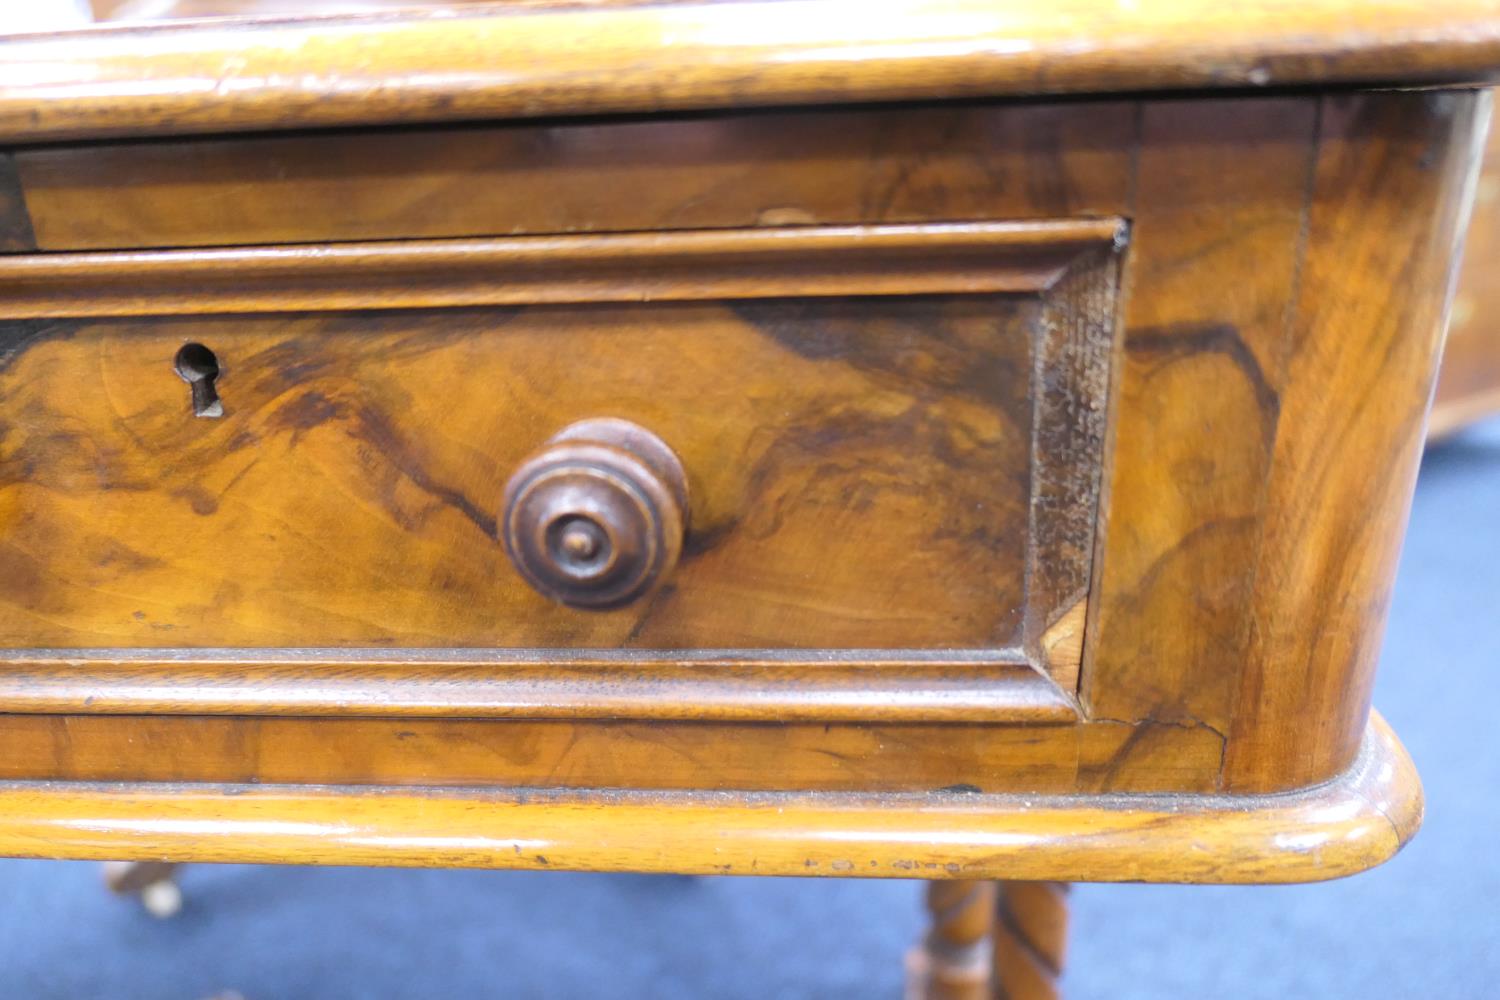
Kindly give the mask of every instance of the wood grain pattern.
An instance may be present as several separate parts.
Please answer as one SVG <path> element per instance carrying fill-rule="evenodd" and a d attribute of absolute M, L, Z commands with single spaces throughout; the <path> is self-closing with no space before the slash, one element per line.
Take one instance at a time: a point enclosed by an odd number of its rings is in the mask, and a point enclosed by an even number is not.
<path fill-rule="evenodd" d="M 1000 884 L 997 896 L 997 917 L 994 923 L 994 955 L 995 995 L 1006 1000 L 1058 1000 L 1062 996 L 1061 979 L 1067 947 L 1069 885 L 1065 883 L 1004 881 Z"/>
<path fill-rule="evenodd" d="M 1131 293 L 1126 306 L 1102 540 L 1089 628 L 1082 696 L 1092 716 L 1129 722 L 1148 718 L 1228 736 L 1237 672 L 1243 665 L 1245 617 L 1255 526 L 1274 513 L 1265 506 L 1264 491 L 1278 404 L 1277 361 L 1287 335 L 1287 302 L 1295 292 L 1317 102 L 1243 101 L 1234 107 L 1235 140 L 1226 142 L 1224 110 L 1191 100 L 1151 104 L 1142 111 L 1141 178 L 1132 207 Z"/>
<path fill-rule="evenodd" d="M 98 321 L 26 348 L 0 376 L 6 412 L 34 416 L 6 423 L 0 475 L 9 529 L 0 550 L 0 628 L 11 646 L 277 646 L 416 646 L 639 648 L 1018 648 L 1022 639 L 1030 430 L 1028 325 L 1036 321 L 1035 303 L 963 296 L 931 300 L 813 299 L 784 302 L 535 307 L 517 311 L 313 315 L 239 319 Z M 613 610 L 570 610 L 537 594 L 515 574 L 494 528 L 505 480 L 527 454 L 566 424 L 591 416 L 624 417 L 658 433 L 682 456 L 693 485 L 692 537 L 671 582 L 652 600 Z M 221 359 L 222 420 L 196 421 L 171 361 L 182 342 L 206 342 Z M 80 395 L 73 372 L 94 371 L 97 391 Z M 73 419 L 87 435 L 54 436 Z"/>
<path fill-rule="evenodd" d="M 1308 790 L 1269 796 L 988 796 L 968 794 L 897 796 L 740 796 L 706 793 L 447 792 L 301 787 L 7 783 L 0 786 L 0 854 L 22 857 L 172 859 L 182 861 L 363 864 L 735 874 L 1055 880 L 1268 883 L 1330 879 L 1362 870 L 1396 853 L 1420 822 L 1421 794 L 1411 761 L 1377 717 L 1356 762 L 1334 781 Z"/>
<path fill-rule="evenodd" d="M 1489 95 L 1421 93 L 1390 101 L 1348 96 L 1325 101 L 1308 220 L 1307 252 L 1293 316 L 1267 501 L 1277 513 L 1258 528 L 1248 647 L 1225 764 L 1225 787 L 1248 792 L 1312 782 L 1354 756 L 1359 722 L 1368 711 L 1379 644 L 1415 479 L 1457 259 L 1478 166 Z M 1382 455 L 1378 476 L 1371 474 L 1370 458 Z"/>
<path fill-rule="evenodd" d="M 1453 253 L 1454 226 L 1464 211 L 1464 173 L 1476 153 L 1474 125 L 1482 98 L 1466 92 L 1324 98 L 1320 107 L 1262 104 L 1258 141 L 1229 156 L 1202 104 L 1152 105 L 1145 119 L 1139 200 L 1132 210 L 1132 292 L 1127 309 L 1102 545 L 1085 650 L 1082 697 L 1092 719 L 1149 719 L 1216 732 L 1225 742 L 1224 788 L 1249 792 L 1292 787 L 1327 776 L 1346 764 L 1357 742 L 1395 554 L 1410 494 L 1411 431 L 1422 423 Z M 1243 737 L 1272 702 L 1278 723 Z M 1371 456 L 1379 454 L 1389 475 L 1369 476 Z M 1365 412 L 1378 399 L 1379 420 Z"/>
<path fill-rule="evenodd" d="M 1468 228 L 1433 405 L 1428 424 L 1428 440 L 1441 439 L 1481 419 L 1500 413 L 1500 282 L 1496 281 L 1497 263 L 1500 259 L 1500 130 L 1491 122 L 1480 178 L 1477 185 L 1472 220 Z"/>
<path fill-rule="evenodd" d="M 929 881 L 926 896 L 930 926 L 921 944 L 908 955 L 906 998 L 915 1000 L 1058 1000 L 1067 936 L 1067 883 L 977 880 Z"/>
<path fill-rule="evenodd" d="M 0 856 L 130 859 L 160 871 L 179 861 L 247 861 L 930 879 L 935 927 L 911 967 L 914 996 L 1055 998 L 1067 928 L 1063 881 L 1292 882 L 1351 875 L 1391 857 L 1421 823 L 1421 790 L 1411 763 L 1368 700 L 1486 98 L 1451 86 L 1500 79 L 1500 0 L 1271 0 L 1263 4 L 814 0 L 516 0 L 471 9 L 151 26 L 0 39 Z M 550 529 L 583 502 L 573 493 L 497 518 L 511 473 L 543 444 L 611 473 L 609 526 L 641 542 L 641 601 L 566 578 Z M 582 419 L 604 440 L 654 448 L 655 463 L 556 439 Z M 506 562 L 502 535 L 541 592 L 613 609 L 585 612 L 544 599 Z M 181 8 L 283 0 L 169 0 Z M 529 551 L 496 523 L 528 524 Z"/>
<path fill-rule="evenodd" d="M 0 399 L 29 418 L 9 424 L 0 460 L 13 526 L 3 549 L 11 583 L 3 624 L 12 646 L 185 645 L 501 646 L 506 647 L 1022 649 L 1041 666 L 1040 634 L 1082 598 L 1088 577 L 1113 297 L 1114 223 L 1078 226 L 954 227 L 932 231 L 708 234 L 692 237 L 522 241 L 478 254 L 507 296 L 541 303 L 592 296 L 651 300 L 628 308 L 573 305 L 501 311 L 358 313 L 86 323 L 16 328 L 17 348 L 0 380 Z M 687 461 L 695 507 L 684 563 L 654 600 L 615 612 L 565 610 L 518 584 L 494 538 L 499 485 L 549 430 L 592 415 L 622 416 L 658 431 Z M 217 351 L 222 420 L 193 420 L 169 360 L 181 343 L 203 341 Z M 151 286 L 161 267 L 109 260 L 104 277 L 148 305 L 182 285 Z M 356 304 L 384 305 L 388 285 L 418 266 L 474 292 L 416 247 L 403 253 L 397 278 L 377 271 Z M 79 302 L 91 286 L 75 260 L 41 261 L 56 276 L 33 300 Z M 329 299 L 343 294 L 318 282 L 333 252 L 313 251 L 274 264 Z M 767 297 L 701 305 L 666 299 L 703 295 L 702 268 L 724 275 L 728 293 Z M 80 417 L 94 432 L 88 447 L 44 433 L 52 424 Z M 1039 363 L 1056 372 L 1032 414 L 1031 376 Z M 71 372 L 94 369 L 102 391 L 80 400 Z M 605 276 L 595 292 L 570 279 L 596 263 Z M 1042 289 L 1029 299 L 972 294 L 995 287 Z M 49 538 L 70 536 L 77 560 L 48 552 Z M 926 295 L 846 297 L 866 285 L 877 293 L 910 288 Z M 166 617 L 185 587 L 203 596 Z"/>
<path fill-rule="evenodd" d="M 113 782 L 277 783 L 528 788 L 920 792 L 947 789 L 969 793 L 1163 792 L 1214 792 L 1222 745 L 1198 731 L 1169 726 L 909 724 L 776 721 L 579 720 L 426 718 L 78 714 L 58 715 L 0 715 L 0 779 Z"/>
<path fill-rule="evenodd" d="M 958 104 L 852 110 L 812 109 L 654 119 L 486 123 L 456 128 L 414 128 L 20 148 L 13 153 L 42 250 L 266 244 L 643 230 L 1096 217 L 1123 214 L 1128 189 L 1134 115 L 1129 103 L 1101 101 L 1064 104 Z"/>
<path fill-rule="evenodd" d="M 0 503 L 9 639 L 0 679 L 0 772 L 10 779 L 618 789 L 1100 795 L 1271 791 L 1334 779 L 1359 739 L 1414 425 L 1419 427 L 1452 221 L 1462 208 L 1462 157 L 1473 148 L 1473 93 L 1372 92 L 1341 98 L 1296 95 L 775 112 L 34 148 L 16 155 L 41 242 L 188 247 L 294 232 L 322 247 L 10 255 L 0 266 L 40 315 L 12 321 L 0 346 L 0 454 L 11 459 Z M 697 527 L 728 525 L 683 558 L 688 579 L 734 590 L 680 589 L 640 619 L 583 620 L 513 602 L 515 628 L 495 618 L 492 506 L 515 459 L 574 419 L 622 415 L 687 445 Z M 444 263 L 396 310 L 373 309 L 433 246 L 333 247 L 347 239 L 461 237 L 483 257 L 533 238 L 597 269 L 562 295 L 601 301 L 534 303 L 546 279 L 515 292 Z M 1060 216 L 1053 237 L 1131 222 L 1127 248 L 1084 251 L 1060 273 L 1039 244 L 1013 257 L 979 243 L 946 260 L 909 242 L 888 268 L 875 251 L 853 266 L 819 257 L 816 228 L 839 221 L 851 246 L 878 240 L 894 218 L 914 235 L 980 233 Z M 609 270 L 597 251 L 618 241 L 648 255 L 656 247 L 797 246 L 798 267 L 747 290 L 706 252 L 683 281 Z M 196 421 L 170 359 L 189 336 L 222 351 L 222 418 Z M 271 310 L 281 294 L 336 311 L 168 315 L 177 267 L 191 267 L 210 309 Z M 789 562 L 763 574 L 748 528 L 776 524 L 773 496 L 803 497 L 778 524 Z M 363 284 L 339 262 L 299 287 L 293 273 L 325 254 L 401 264 Z M 863 545 L 853 499 L 872 474 L 889 539 Z M 1004 426 L 1004 460 L 940 434 L 965 428 L 964 443 Z M 1361 510 L 1369 535 L 1331 525 L 1331 504 Z M 149 185 L 108 196 L 108 164 Z M 427 173 L 402 142 L 438 137 Z M 714 280 L 750 297 L 685 300 Z M 956 285 L 902 296 L 913 275 Z M 464 296 L 512 294 L 524 301 L 463 306 Z M 681 299 L 639 302 L 631 281 Z M 1098 261 L 1124 260 L 1118 293 Z M 966 508 L 1001 495 L 1003 516 Z M 231 263 L 260 274 L 233 287 Z M 1046 552 L 1020 538 L 1067 540 Z M 1353 417 L 1379 399 L 1380 420 Z M 496 434 L 495 413 L 521 414 Z M 1396 478 L 1369 482 L 1388 459 Z"/>
<path fill-rule="evenodd" d="M 995 882 L 987 880 L 930 881 L 926 888 L 926 903 L 931 926 L 923 940 L 907 957 L 906 1000 L 990 1000 L 992 975 L 989 944 L 996 901 Z"/>
<path fill-rule="evenodd" d="M 1082 254 L 1124 245 L 1124 228 L 1117 219 L 1052 222 L 798 228 L 317 245 L 280 247 L 0 256 L 0 286 L 6 291 L 6 318 L 178 315 L 557 303 L 932 294 L 946 292 L 1045 292 L 1059 286 Z M 1101 365 L 1089 346 L 1109 336 L 1099 317 L 1112 317 L 1112 302 L 1069 302 L 1066 317 L 1041 343 L 1049 363 L 1082 379 Z M 1095 295 L 1111 296 L 1113 283 L 1098 284 L 1097 272 L 1074 275 Z M 1064 469 L 1077 458 L 1066 448 L 1052 461 Z M 1087 294 L 1064 283 L 1058 296 Z"/>
<path fill-rule="evenodd" d="M 47 36 L 15 36 L 0 43 L 0 142 L 25 143 L 121 135 L 673 110 L 697 108 L 1273 85 L 1485 81 L 1500 67 L 1500 5 L 1494 0 L 1449 0 L 1439 6 L 1417 0 L 1281 0 L 1229 7 L 1190 0 L 1158 0 L 1126 6 L 1090 0 L 1003 7 L 981 0 L 898 0 L 873 9 L 854 0 L 740 0 L 718 3 L 432 11 L 317 19 L 98 28 Z"/>

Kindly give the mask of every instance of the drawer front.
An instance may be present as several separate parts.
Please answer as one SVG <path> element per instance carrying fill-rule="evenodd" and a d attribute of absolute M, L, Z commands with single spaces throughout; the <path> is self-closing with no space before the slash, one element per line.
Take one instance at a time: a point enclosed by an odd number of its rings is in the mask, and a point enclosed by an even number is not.
<path fill-rule="evenodd" d="M 1089 222 L 576 238 L 409 245 L 396 260 L 365 250 L 71 256 L 12 274 L 18 308 L 39 314 L 10 324 L 0 398 L 0 633 L 12 649 L 379 647 L 549 652 L 634 649 L 717 659 L 799 663 L 857 658 L 910 665 L 931 659 L 1037 670 L 1071 686 L 1090 565 L 1117 271 L 1116 224 Z M 516 470 L 562 428 L 598 418 L 627 421 L 665 443 L 686 473 L 680 556 L 634 598 L 601 609 L 556 599 L 516 569 L 517 527 L 502 515 L 502 499 Z"/>
<path fill-rule="evenodd" d="M 89 322 L 11 367 L 6 401 L 42 418 L 10 433 L 7 482 L 19 519 L 5 539 L 14 559 L 33 559 L 39 572 L 24 591 L 8 573 L 6 635 L 42 645 L 401 645 L 723 647 L 978 647 L 1017 644 L 1024 592 L 1029 436 L 1027 328 L 1037 323 L 1035 303 L 984 296 L 846 299 L 581 306 Z M 689 475 L 691 512 L 684 556 L 662 589 L 634 604 L 608 610 L 572 609 L 528 587 L 510 563 L 497 526 L 506 479 L 552 432 L 587 417 L 621 417 L 652 431 L 676 451 Z M 221 419 L 197 420 L 172 360 L 185 341 L 210 347 L 220 366 Z M 80 395 L 76 379 L 88 370 L 98 390 Z"/>

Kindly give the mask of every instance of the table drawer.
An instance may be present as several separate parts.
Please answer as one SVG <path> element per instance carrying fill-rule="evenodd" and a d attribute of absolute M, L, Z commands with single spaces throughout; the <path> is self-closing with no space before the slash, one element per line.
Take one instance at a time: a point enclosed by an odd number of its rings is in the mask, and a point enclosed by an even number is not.
<path fill-rule="evenodd" d="M 1079 638 L 1090 572 L 1122 229 L 1114 220 L 611 236 L 11 259 L 5 264 L 18 311 L 0 384 L 0 633 L 11 648 L 343 647 L 342 663 L 365 661 L 358 649 L 490 650 L 566 664 L 573 651 L 661 652 L 670 660 L 855 669 L 950 666 L 972 676 L 1077 686 Z M 682 468 L 682 488 L 652 495 L 638 440 L 601 447 L 548 441 L 570 425 L 604 419 L 666 447 Z M 543 485 L 541 508 L 504 512 L 507 489 L 556 457 L 629 509 L 601 509 L 567 477 Z M 570 523 L 599 533 L 589 554 L 625 566 L 595 590 L 545 537 L 533 552 L 525 539 Z"/>
<path fill-rule="evenodd" d="M 16 190 L 0 230 L 17 237 L 0 259 L 5 294 L 0 409 L 0 778 L 86 781 L 220 781 L 782 791 L 1263 793 L 1303 787 L 1345 773 L 1363 745 L 1375 649 L 1419 445 L 1478 103 L 1470 94 L 1372 93 L 849 110 L 861 130 L 829 129 L 828 111 L 693 117 L 661 122 L 674 142 L 638 143 L 586 121 L 454 128 L 434 168 L 469 156 L 491 165 L 433 187 L 410 184 L 415 166 L 362 153 L 420 135 L 387 130 L 16 149 Z M 644 585 L 590 601 L 516 569 L 517 540 L 542 538 L 545 553 L 596 552 L 597 538 L 511 530 L 517 471 L 579 464 L 578 423 L 590 426 L 636 533 L 612 535 L 644 555 Z M 542 136 L 551 201 L 526 196 L 529 168 L 485 143 Z M 594 182 L 637 161 L 644 177 L 711 159 L 721 166 L 639 188 Z M 161 168 L 203 194 L 160 212 L 140 183 Z M 131 178 L 135 201 L 60 171 L 69 157 L 84 173 Z M 213 399 L 173 371 L 187 345 L 198 371 L 217 369 Z M 630 423 L 625 439 L 597 440 L 599 419 Z"/>

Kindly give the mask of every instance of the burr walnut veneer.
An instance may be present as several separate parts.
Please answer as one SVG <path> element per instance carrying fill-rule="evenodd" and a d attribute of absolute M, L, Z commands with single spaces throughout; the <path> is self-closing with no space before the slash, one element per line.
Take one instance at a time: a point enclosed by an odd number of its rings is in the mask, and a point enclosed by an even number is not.
<path fill-rule="evenodd" d="M 1293 881 L 1347 875 L 1391 856 L 1420 822 L 1420 790 L 1408 759 L 1368 702 L 1487 105 L 1482 85 L 1500 62 L 1500 11 L 1491 3 L 1269 3 L 1243 13 L 1189 2 L 857 5 L 810 2 L 519 4 L 459 11 L 126 27 L 0 39 L 0 852 L 17 855 L 1050 880 Z M 936 982 L 968 970 L 962 890 L 934 890 L 941 921 L 921 974 Z M 1054 888 L 1011 892 L 1007 912 L 1052 912 Z"/>

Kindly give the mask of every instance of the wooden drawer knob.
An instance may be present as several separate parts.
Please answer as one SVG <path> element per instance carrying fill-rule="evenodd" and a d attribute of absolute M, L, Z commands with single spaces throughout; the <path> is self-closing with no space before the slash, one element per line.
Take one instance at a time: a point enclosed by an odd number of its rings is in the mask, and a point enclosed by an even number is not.
<path fill-rule="evenodd" d="M 529 583 L 542 594 L 568 605 L 595 608 L 619 606 L 653 589 L 674 567 L 682 549 L 688 510 L 686 481 L 680 460 L 661 439 L 638 425 L 620 419 L 592 419 L 569 425 L 521 464 L 507 483 L 501 520 L 504 543 L 512 562 Z"/>

